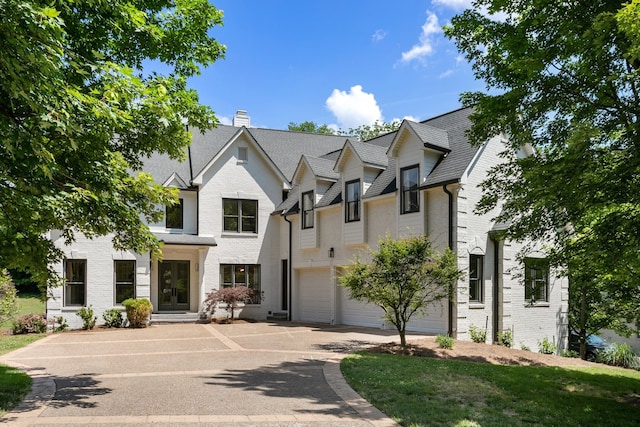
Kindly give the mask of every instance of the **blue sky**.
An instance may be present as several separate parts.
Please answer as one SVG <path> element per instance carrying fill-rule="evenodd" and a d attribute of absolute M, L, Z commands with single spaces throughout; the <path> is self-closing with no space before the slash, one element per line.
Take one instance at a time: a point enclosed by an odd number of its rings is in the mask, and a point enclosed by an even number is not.
<path fill-rule="evenodd" d="M 211 106 L 222 123 L 228 124 L 238 108 L 247 110 L 252 126 L 285 129 L 290 122 L 312 121 L 345 129 L 375 122 L 406 118 L 422 120 L 460 107 L 459 96 L 462 91 L 484 90 L 484 83 L 474 79 L 470 66 L 457 51 L 454 44 L 444 37 L 441 28 L 455 15 L 470 5 L 470 0 L 296 0 L 211 0 L 216 7 L 224 11 L 224 26 L 215 28 L 210 34 L 227 47 L 226 58 L 203 70 L 202 75 L 190 80 L 190 86 L 198 90 L 201 103 Z"/>

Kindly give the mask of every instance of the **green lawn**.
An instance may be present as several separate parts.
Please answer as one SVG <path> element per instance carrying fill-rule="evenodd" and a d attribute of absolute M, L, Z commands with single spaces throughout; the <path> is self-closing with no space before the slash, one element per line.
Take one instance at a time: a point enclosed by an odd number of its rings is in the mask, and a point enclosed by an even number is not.
<path fill-rule="evenodd" d="M 26 374 L 21 371 L 0 364 L 0 416 L 4 415 L 6 412 L 22 401 L 31 388 L 31 378 Z M 11 320 L 0 325 L 0 355 L 2 355 L 25 346 L 46 336 L 46 334 L 8 335 L 5 332 L 12 329 L 13 323 Z M 45 305 L 36 294 L 23 294 L 18 296 L 19 304 L 19 310 L 15 318 L 28 313 L 43 313 L 45 310 Z"/>
<path fill-rule="evenodd" d="M 507 366 L 431 358 L 362 352 L 348 357 L 342 361 L 341 369 L 349 384 L 367 400 L 403 426 L 562 426 L 640 426 L 640 371 L 605 368 L 565 368 L 534 366 Z"/>

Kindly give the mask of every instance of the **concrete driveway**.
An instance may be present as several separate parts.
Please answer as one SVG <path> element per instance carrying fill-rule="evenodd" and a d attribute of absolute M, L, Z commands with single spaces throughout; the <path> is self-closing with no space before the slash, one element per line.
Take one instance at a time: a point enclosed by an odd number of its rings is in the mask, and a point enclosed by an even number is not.
<path fill-rule="evenodd" d="M 136 330 L 124 329 L 54 334 L 29 346 L 1 357 L 0 362 L 22 368 L 34 377 L 34 389 L 25 402 L 0 420 L 11 425 L 124 425 L 185 426 L 189 425 L 334 426 L 390 426 L 396 424 L 365 401 L 347 385 L 339 371 L 339 360 L 347 353 L 370 344 L 397 340 L 396 332 L 354 327 L 265 322 L 224 325 L 202 325 L 190 324 L 158 325 Z"/>

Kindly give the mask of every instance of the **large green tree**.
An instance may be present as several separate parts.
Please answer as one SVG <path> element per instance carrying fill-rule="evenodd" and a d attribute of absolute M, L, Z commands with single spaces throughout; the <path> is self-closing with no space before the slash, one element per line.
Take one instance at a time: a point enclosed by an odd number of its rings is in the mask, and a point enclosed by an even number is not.
<path fill-rule="evenodd" d="M 199 103 L 197 93 L 187 87 L 187 78 L 199 74 L 200 70 L 224 55 L 225 47 L 209 35 L 212 27 L 222 24 L 222 13 L 206 0 L 60 0 L 34 1 L 0 0 L 0 237 L 0 267 L 27 271 L 42 285 L 55 283 L 57 277 L 50 266 L 62 257 L 47 234 L 51 230 L 60 230 L 62 239 L 70 243 L 78 232 L 90 237 L 113 233 L 114 247 L 158 254 L 159 244 L 143 222 L 159 220 L 163 214 L 161 206 L 175 201 L 175 193 L 155 184 L 148 174 L 138 173 L 143 157 L 158 151 L 180 160 L 191 138 L 184 124 L 206 130 L 218 123 L 212 111 Z M 151 66 L 167 73 L 146 72 L 144 66 Z"/>
<path fill-rule="evenodd" d="M 480 144 L 497 133 L 508 136 L 505 163 L 493 168 L 483 185 L 484 195 L 476 210 L 484 213 L 500 206 L 498 221 L 509 222 L 508 237 L 520 240 L 531 238 L 549 242 L 549 257 L 554 264 L 569 269 L 572 309 L 592 306 L 587 312 L 572 314 L 571 324 L 583 336 L 597 327 L 615 327 L 624 332 L 620 318 L 633 323 L 640 313 L 640 194 L 637 190 L 640 180 L 640 0 L 588 0 L 556 1 L 552 0 L 475 0 L 472 8 L 455 17 L 445 31 L 472 64 L 476 77 L 486 82 L 487 91 L 462 94 L 463 105 L 475 106 L 469 135 L 473 144 Z M 591 322 L 583 316 L 605 316 L 606 321 Z"/>
<path fill-rule="evenodd" d="M 457 269 L 454 253 L 449 249 L 439 254 L 432 246 L 430 240 L 425 236 L 416 236 L 397 240 L 387 236 L 379 240 L 378 250 L 371 250 L 367 260 L 356 259 L 339 278 L 340 285 L 348 288 L 352 299 L 363 301 L 379 306 L 384 312 L 384 319 L 396 327 L 403 347 L 406 347 L 406 326 L 416 313 L 425 313 L 429 307 L 440 304 L 446 299 L 454 299 L 456 283 L 463 273 Z"/>

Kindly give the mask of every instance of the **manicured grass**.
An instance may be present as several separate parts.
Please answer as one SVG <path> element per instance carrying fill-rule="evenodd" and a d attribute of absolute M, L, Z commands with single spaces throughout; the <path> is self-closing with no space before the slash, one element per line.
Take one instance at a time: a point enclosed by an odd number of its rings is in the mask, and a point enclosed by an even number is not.
<path fill-rule="evenodd" d="M 533 425 L 584 426 L 640 426 L 640 371 L 605 368 L 565 368 L 534 366 L 507 366 L 431 358 L 362 352 L 343 359 L 341 366 L 342 372 L 351 386 L 367 400 L 403 426 L 529 426 Z"/>
<path fill-rule="evenodd" d="M 28 375 L 16 369 L 4 365 L 0 365 L 0 416 L 4 415 L 9 410 L 21 402 L 26 394 L 30 391 L 32 380 Z"/>
<path fill-rule="evenodd" d="M 2 416 L 8 411 L 21 402 L 31 389 L 32 380 L 28 375 L 19 370 L 0 364 L 0 416 Z M 45 334 L 6 335 L 6 331 L 12 329 L 14 321 L 10 320 L 0 325 L 0 355 L 2 355 L 25 346 L 46 336 Z M 45 310 L 45 304 L 37 294 L 18 294 L 19 310 L 16 318 L 24 314 L 31 313 L 43 313 Z"/>

